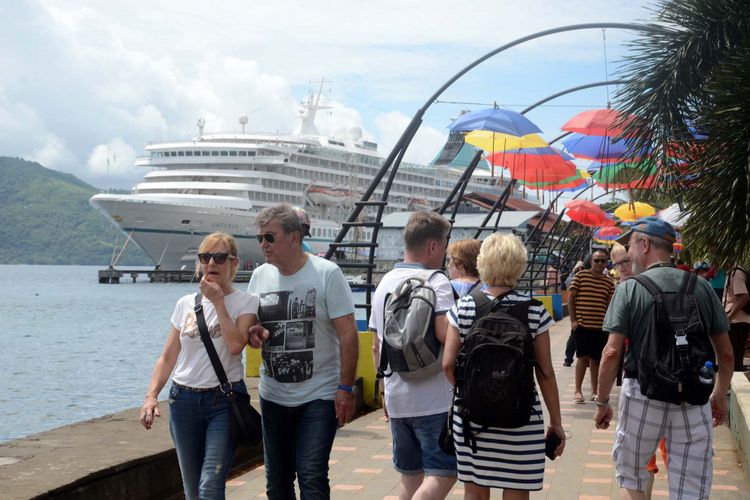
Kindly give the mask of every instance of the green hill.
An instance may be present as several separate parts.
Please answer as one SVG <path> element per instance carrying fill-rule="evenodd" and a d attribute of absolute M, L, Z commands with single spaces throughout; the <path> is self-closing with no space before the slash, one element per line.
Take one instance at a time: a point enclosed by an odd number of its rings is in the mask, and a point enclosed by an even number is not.
<path fill-rule="evenodd" d="M 37 163 L 15 158 L 0 156 L 0 264 L 54 264 L 109 265 L 117 238 L 119 249 L 125 238 L 117 229 L 88 203 L 88 198 L 100 191 L 72 175 L 48 169 Z M 139 248 L 131 243 L 117 265 L 148 265 L 152 262 Z"/>

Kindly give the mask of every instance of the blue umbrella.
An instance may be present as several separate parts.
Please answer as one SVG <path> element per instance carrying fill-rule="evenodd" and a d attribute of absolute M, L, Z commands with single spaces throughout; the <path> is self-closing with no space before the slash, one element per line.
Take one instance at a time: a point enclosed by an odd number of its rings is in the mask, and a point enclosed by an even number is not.
<path fill-rule="evenodd" d="M 628 142 L 625 140 L 613 140 L 613 138 L 605 136 L 591 136 L 575 133 L 566 138 L 562 143 L 566 150 L 575 156 L 580 158 L 596 160 L 613 159 L 618 159 L 624 156 L 628 149 Z"/>
<path fill-rule="evenodd" d="M 467 132 L 477 130 L 485 130 L 507 134 L 519 137 L 534 133 L 541 133 L 542 131 L 532 122 L 523 115 L 517 112 L 496 107 L 475 112 L 465 114 L 457 118 L 448 128 L 453 132 Z"/>

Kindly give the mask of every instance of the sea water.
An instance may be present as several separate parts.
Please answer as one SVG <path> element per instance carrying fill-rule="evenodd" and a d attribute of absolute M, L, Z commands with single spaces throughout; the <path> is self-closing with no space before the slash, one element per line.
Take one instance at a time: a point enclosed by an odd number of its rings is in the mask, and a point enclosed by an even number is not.
<path fill-rule="evenodd" d="M 140 406 L 148 388 L 153 367 L 163 348 L 175 303 L 180 297 L 197 289 L 196 283 L 149 283 L 144 274 L 136 284 L 126 274 L 119 284 L 99 284 L 97 278 L 98 266 L 50 266 L 0 265 L 3 286 L 0 290 L 0 430 L 0 442 Z M 239 282 L 236 287 L 243 291 L 247 286 Z M 159 398 L 166 397 L 168 383 Z M 361 300 L 364 294 L 355 294 L 355 300 Z"/>

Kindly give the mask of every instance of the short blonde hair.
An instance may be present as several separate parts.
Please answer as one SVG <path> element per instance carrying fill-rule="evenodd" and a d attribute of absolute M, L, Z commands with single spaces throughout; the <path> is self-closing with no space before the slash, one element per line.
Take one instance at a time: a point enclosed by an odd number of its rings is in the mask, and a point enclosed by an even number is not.
<path fill-rule="evenodd" d="M 491 235 L 483 241 L 477 260 L 478 271 L 482 282 L 490 286 L 504 286 L 515 287 L 527 266 L 527 251 L 520 239 L 512 234 L 502 234 L 496 233 Z"/>
<path fill-rule="evenodd" d="M 239 268 L 239 260 L 238 249 L 235 238 L 228 234 L 221 232 L 215 232 L 206 236 L 199 245 L 198 253 L 203 253 L 218 243 L 223 243 L 228 253 L 236 258 L 228 260 L 232 267 L 231 278 L 233 281 Z M 196 268 L 196 276 L 198 276 L 200 269 L 200 264 Z"/>
<path fill-rule="evenodd" d="M 479 276 L 477 268 L 477 259 L 481 245 L 481 241 L 474 239 L 466 239 L 453 242 L 447 247 L 447 253 L 456 267 L 463 270 L 468 276 Z"/>

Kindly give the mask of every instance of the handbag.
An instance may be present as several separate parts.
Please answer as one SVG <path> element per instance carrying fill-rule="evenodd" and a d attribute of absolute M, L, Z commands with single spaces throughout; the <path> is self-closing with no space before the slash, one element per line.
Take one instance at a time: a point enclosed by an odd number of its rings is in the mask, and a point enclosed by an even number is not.
<path fill-rule="evenodd" d="M 251 406 L 249 394 L 233 391 L 209 334 L 204 315 L 201 300 L 203 295 L 198 293 L 195 298 L 195 314 L 201 337 L 220 383 L 219 388 L 221 393 L 225 395 L 230 412 L 230 427 L 233 439 L 240 444 L 256 447 L 262 440 L 262 423 L 260 414 Z"/>
<path fill-rule="evenodd" d="M 442 451 L 447 454 L 454 455 L 455 453 L 455 447 L 453 431 L 453 406 L 454 402 L 452 401 L 446 420 L 443 425 L 443 427 L 439 436 L 438 441 L 439 446 Z"/>

